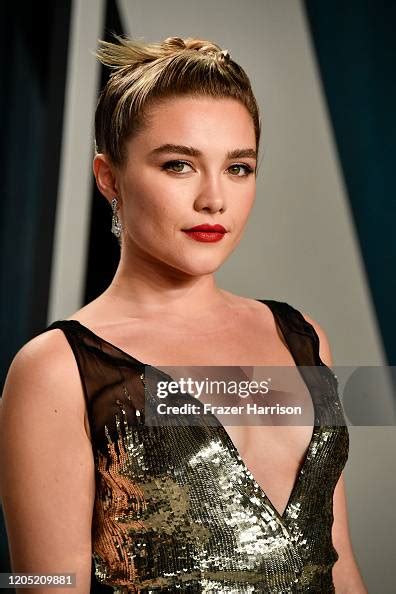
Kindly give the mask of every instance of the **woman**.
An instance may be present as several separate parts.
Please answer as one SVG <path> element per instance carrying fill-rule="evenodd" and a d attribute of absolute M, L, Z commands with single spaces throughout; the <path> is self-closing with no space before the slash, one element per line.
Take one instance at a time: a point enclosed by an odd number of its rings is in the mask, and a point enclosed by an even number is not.
<path fill-rule="evenodd" d="M 158 365 L 278 366 L 315 365 L 325 371 L 328 403 L 310 400 L 317 392 L 307 383 L 306 396 L 318 420 L 325 403 L 334 412 L 339 405 L 334 375 L 326 368 L 332 363 L 327 336 L 317 323 L 285 302 L 244 298 L 217 287 L 214 274 L 239 243 L 255 198 L 260 128 L 259 112 L 247 75 L 225 50 L 207 40 L 173 38 L 154 45 L 118 37 L 118 44 L 102 43 L 97 57 L 114 70 L 99 99 L 95 118 L 96 150 L 93 166 L 97 187 L 113 208 L 112 230 L 121 245 L 120 261 L 112 283 L 99 297 L 65 319 L 53 323 L 18 352 L 11 365 L 4 390 L 1 423 L 2 496 L 13 570 L 42 573 L 76 572 L 78 593 L 85 594 L 98 583 L 113 592 L 265 592 L 366 593 L 350 543 L 342 470 L 349 454 L 347 426 L 268 427 L 234 426 L 171 428 L 145 426 L 146 362 L 159 373 Z M 91 580 L 91 554 L 95 571 Z"/>

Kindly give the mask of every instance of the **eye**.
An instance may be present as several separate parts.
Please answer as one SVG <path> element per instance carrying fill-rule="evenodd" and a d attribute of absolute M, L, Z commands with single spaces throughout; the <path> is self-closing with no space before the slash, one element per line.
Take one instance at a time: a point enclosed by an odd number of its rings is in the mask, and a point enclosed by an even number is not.
<path fill-rule="evenodd" d="M 164 170 L 168 170 L 172 171 L 176 173 L 184 173 L 186 172 L 179 170 L 181 169 L 174 169 L 174 167 L 178 167 L 186 165 L 190 167 L 191 167 L 189 163 L 185 161 L 179 160 L 174 160 L 164 163 L 160 168 Z"/>
<path fill-rule="evenodd" d="M 161 165 L 161 169 L 164 170 L 171 171 L 175 173 L 182 174 L 187 172 L 182 170 L 183 167 L 186 166 L 191 168 L 191 165 L 187 162 L 183 160 L 171 160 Z M 245 173 L 241 175 L 237 174 L 237 175 L 232 174 L 233 177 L 246 177 L 251 174 L 255 171 L 247 164 L 234 164 L 227 169 L 230 170 L 243 170 Z"/>
<path fill-rule="evenodd" d="M 245 164 L 235 164 L 231 166 L 230 166 L 229 170 L 234 169 L 234 170 L 239 168 L 239 169 L 243 168 L 245 170 L 245 174 L 243 175 L 237 175 L 234 177 L 244 177 L 250 175 L 252 172 L 253 174 L 253 169 L 249 166 Z"/>

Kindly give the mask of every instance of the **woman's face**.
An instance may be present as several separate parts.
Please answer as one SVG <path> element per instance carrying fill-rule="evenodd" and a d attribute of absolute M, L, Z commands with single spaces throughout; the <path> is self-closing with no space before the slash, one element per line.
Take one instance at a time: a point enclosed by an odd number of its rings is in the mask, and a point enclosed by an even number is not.
<path fill-rule="evenodd" d="M 253 121 L 247 109 L 236 100 L 193 97 L 177 97 L 153 105 L 149 111 L 148 127 L 128 142 L 126 163 L 116 176 L 123 233 L 123 251 L 128 259 L 138 257 L 157 265 L 168 266 L 176 274 L 199 275 L 213 273 L 228 257 L 240 240 L 255 197 L 256 142 Z M 226 231 L 219 241 L 199 241 L 184 231 L 201 224 L 222 225 Z"/>

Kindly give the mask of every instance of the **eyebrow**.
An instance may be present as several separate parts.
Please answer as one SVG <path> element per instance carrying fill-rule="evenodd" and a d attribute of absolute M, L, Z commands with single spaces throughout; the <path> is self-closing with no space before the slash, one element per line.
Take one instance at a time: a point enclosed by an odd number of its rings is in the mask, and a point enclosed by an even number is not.
<path fill-rule="evenodd" d="M 202 156 L 202 152 L 198 149 L 193 147 L 168 143 L 155 148 L 151 151 L 150 151 L 149 155 L 156 155 L 162 153 L 172 153 L 185 154 L 191 156 L 198 157 Z M 257 154 L 255 150 L 251 148 L 239 148 L 230 151 L 226 154 L 227 159 L 244 158 L 250 158 L 257 159 Z"/>

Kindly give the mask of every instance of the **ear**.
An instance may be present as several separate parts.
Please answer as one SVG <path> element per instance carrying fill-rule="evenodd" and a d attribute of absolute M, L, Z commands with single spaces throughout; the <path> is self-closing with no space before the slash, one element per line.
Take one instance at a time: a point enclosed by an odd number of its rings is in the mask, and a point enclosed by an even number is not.
<path fill-rule="evenodd" d="M 116 178 L 113 165 L 111 164 L 109 158 L 104 154 L 100 153 L 95 155 L 93 162 L 93 171 L 98 189 L 107 199 L 110 203 L 113 198 L 118 196 L 118 191 Z"/>

